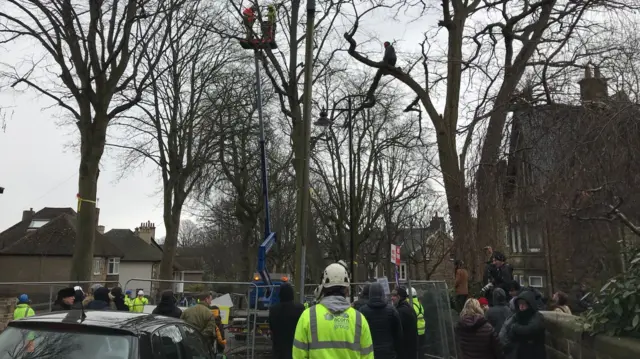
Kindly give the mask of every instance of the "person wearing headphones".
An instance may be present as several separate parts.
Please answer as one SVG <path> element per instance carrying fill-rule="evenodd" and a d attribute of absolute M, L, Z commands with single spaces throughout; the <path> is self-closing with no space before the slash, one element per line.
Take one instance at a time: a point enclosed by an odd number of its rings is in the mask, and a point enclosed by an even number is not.
<path fill-rule="evenodd" d="M 321 286 L 321 297 L 318 304 L 312 306 L 304 311 L 297 324 L 293 344 L 293 359 L 374 359 L 372 339 L 368 322 L 362 314 L 351 307 L 348 297 L 350 285 L 349 274 L 345 267 L 339 263 L 333 263 L 326 267 L 324 271 Z"/>

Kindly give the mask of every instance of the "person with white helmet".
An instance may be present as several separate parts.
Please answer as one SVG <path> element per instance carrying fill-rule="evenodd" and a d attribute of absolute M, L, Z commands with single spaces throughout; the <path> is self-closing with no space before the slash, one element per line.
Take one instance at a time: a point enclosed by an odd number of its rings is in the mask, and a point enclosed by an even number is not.
<path fill-rule="evenodd" d="M 148 303 L 148 299 L 144 297 L 144 291 L 142 290 L 138 290 L 137 295 L 137 297 L 131 301 L 130 311 L 136 313 L 143 313 L 144 311 L 144 306 L 149 304 Z"/>
<path fill-rule="evenodd" d="M 418 298 L 418 294 L 415 288 L 411 288 L 412 305 L 417 317 L 417 323 L 418 345 L 418 352 L 420 358 L 424 357 L 424 352 L 426 344 L 426 336 L 425 332 L 426 326 L 424 316 L 424 309 L 421 303 Z"/>
<path fill-rule="evenodd" d="M 361 313 L 352 308 L 348 299 L 350 282 L 348 271 L 342 264 L 334 263 L 326 267 L 323 274 L 320 293 L 321 297 L 319 303 L 305 310 L 297 323 L 293 345 L 293 359 L 374 359 L 373 345 L 368 322 Z"/>

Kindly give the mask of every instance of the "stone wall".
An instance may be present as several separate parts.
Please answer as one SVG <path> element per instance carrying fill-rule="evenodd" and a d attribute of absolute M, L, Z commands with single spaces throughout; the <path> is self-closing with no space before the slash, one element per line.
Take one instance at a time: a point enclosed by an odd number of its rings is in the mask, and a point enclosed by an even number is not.
<path fill-rule="evenodd" d="M 623 359 L 640 358 L 640 339 L 611 337 L 603 335 L 591 336 L 583 331 L 577 317 L 557 312 L 543 312 L 545 319 L 547 330 L 546 341 L 547 359 Z"/>
<path fill-rule="evenodd" d="M 4 330 L 8 322 L 13 319 L 13 313 L 15 309 L 16 302 L 16 298 L 0 298 L 0 332 Z"/>

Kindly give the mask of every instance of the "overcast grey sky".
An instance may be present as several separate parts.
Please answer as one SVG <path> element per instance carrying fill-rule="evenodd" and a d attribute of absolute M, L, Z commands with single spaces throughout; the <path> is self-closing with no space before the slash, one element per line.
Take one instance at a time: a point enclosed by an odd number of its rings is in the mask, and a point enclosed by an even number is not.
<path fill-rule="evenodd" d="M 0 107 L 7 109 L 6 131 L 0 133 L 0 186 L 5 188 L 5 193 L 0 196 L 0 232 L 19 221 L 23 210 L 32 208 L 36 211 L 44 207 L 67 207 L 76 208 L 76 201 L 79 154 L 68 145 L 78 137 L 73 126 L 59 126 L 62 111 L 58 108 L 48 109 L 50 103 L 44 98 L 36 96 L 34 89 L 22 94 L 10 90 L 0 91 Z M 100 224 L 106 226 L 106 230 L 114 228 L 133 228 L 148 220 L 156 223 L 156 238 L 164 236 L 161 205 L 162 197 L 158 191 L 159 181 L 152 165 L 131 173 L 119 181 L 118 164 L 112 156 L 106 155 L 102 158 L 98 192 L 100 215 Z M 385 16 L 380 13 L 367 21 L 376 26 L 363 26 L 359 32 L 364 39 L 369 35 L 380 34 L 380 47 L 383 40 L 399 41 L 397 47 L 399 53 L 417 50 L 422 31 L 436 22 L 437 18 L 429 17 L 407 24 L 387 20 L 379 22 Z M 30 52 L 40 50 L 30 46 L 9 45 L 1 49 L 3 62 L 10 64 L 18 61 Z"/>

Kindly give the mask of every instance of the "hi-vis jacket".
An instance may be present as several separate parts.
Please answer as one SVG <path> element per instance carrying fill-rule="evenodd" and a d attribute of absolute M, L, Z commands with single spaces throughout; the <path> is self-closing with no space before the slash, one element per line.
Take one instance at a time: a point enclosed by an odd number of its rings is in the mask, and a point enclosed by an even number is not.
<path fill-rule="evenodd" d="M 422 335 L 425 334 L 425 330 L 426 326 L 424 316 L 424 310 L 418 298 L 413 298 L 413 306 L 415 313 L 416 311 L 417 319 L 417 331 L 418 335 Z"/>
<path fill-rule="evenodd" d="M 322 299 L 319 304 L 312 306 L 304 311 L 297 324 L 294 338 L 292 354 L 294 359 L 374 359 L 373 346 L 369 325 L 363 315 L 351 307 L 347 299 L 339 296 L 330 296 Z"/>
<path fill-rule="evenodd" d="M 34 310 L 27 304 L 22 303 L 24 304 L 19 304 L 17 305 L 15 310 L 14 311 L 14 320 L 16 320 L 32 316 L 36 315 L 35 314 Z"/>
<path fill-rule="evenodd" d="M 144 297 L 137 297 L 134 299 L 130 301 L 131 305 L 129 305 L 129 308 L 131 312 L 139 313 L 143 313 L 145 304 L 146 305 L 148 305 L 148 299 Z"/>

